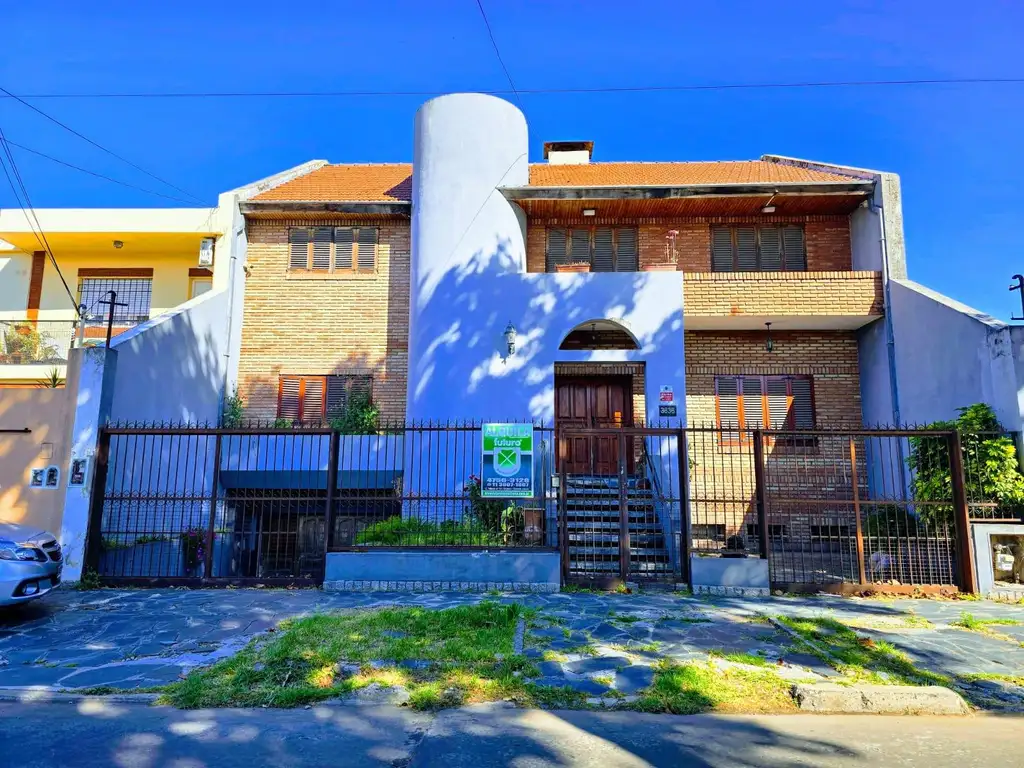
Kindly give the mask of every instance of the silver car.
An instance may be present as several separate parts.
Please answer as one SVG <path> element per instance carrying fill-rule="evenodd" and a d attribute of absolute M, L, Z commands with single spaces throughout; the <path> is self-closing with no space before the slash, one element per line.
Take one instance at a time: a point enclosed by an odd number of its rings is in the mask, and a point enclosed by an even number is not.
<path fill-rule="evenodd" d="M 13 605 L 39 598 L 56 588 L 60 584 L 63 561 L 61 547 L 54 535 L 36 527 L 0 521 L 0 606 Z"/>

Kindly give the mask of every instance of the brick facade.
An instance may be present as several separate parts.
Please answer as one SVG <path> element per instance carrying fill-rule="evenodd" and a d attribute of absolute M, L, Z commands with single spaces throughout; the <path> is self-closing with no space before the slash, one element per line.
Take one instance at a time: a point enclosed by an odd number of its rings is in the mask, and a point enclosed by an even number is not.
<path fill-rule="evenodd" d="M 718 272 L 690 273 L 684 277 L 684 313 L 689 316 L 789 315 L 796 316 L 849 316 L 882 315 L 884 306 L 881 273 L 864 271 L 848 272 L 746 272 L 740 273 Z"/>
<path fill-rule="evenodd" d="M 273 419 L 277 412 L 279 374 L 325 374 L 370 373 L 374 376 L 373 396 L 384 420 L 404 419 L 408 364 L 408 328 L 410 257 L 410 229 L 408 221 L 399 219 L 364 221 L 335 219 L 303 220 L 249 219 L 248 224 L 247 276 L 238 385 L 249 418 Z M 362 224 L 380 227 L 375 274 L 299 274 L 289 271 L 288 226 L 342 226 Z"/>
<path fill-rule="evenodd" d="M 527 271 L 532 272 L 545 272 L 546 227 L 637 226 L 640 269 L 650 266 L 672 263 L 666 233 L 676 230 L 675 255 L 678 269 L 687 272 L 711 272 L 710 227 L 717 224 L 776 224 L 799 223 L 804 224 L 808 271 L 815 272 L 847 271 L 852 269 L 852 254 L 850 241 L 849 218 L 843 215 L 807 215 L 803 216 L 762 216 L 755 218 L 730 216 L 710 217 L 693 217 L 676 220 L 607 221 L 599 219 L 559 220 L 532 220 L 528 223 L 527 238 Z"/>

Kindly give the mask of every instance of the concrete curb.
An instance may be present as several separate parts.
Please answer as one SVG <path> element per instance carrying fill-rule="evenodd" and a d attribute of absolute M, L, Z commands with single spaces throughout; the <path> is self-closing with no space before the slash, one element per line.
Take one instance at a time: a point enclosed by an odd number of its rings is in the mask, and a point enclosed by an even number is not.
<path fill-rule="evenodd" d="M 795 684 L 792 688 L 792 694 L 801 711 L 824 713 L 968 715 L 971 711 L 965 701 L 953 690 L 939 686 L 895 686 L 877 685 L 843 686 L 832 683 L 817 683 L 813 684 Z"/>
<path fill-rule="evenodd" d="M 36 687 L 0 687 L 0 702 L 33 703 L 54 703 L 58 702 L 71 703 L 79 703 L 84 701 L 123 704 L 154 705 L 161 695 L 151 693 L 129 694 L 93 694 L 58 691 Z"/>

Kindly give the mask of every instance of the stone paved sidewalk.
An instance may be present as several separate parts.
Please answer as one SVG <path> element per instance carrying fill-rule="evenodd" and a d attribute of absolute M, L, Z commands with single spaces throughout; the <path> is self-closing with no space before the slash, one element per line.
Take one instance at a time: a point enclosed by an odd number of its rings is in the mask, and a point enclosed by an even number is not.
<path fill-rule="evenodd" d="M 0 613 L 0 688 L 63 690 L 100 688 L 139 689 L 172 683 L 192 669 L 235 653 L 251 639 L 286 619 L 323 611 L 388 606 L 418 606 L 440 609 L 494 598 L 539 608 L 539 614 L 526 633 L 526 653 L 537 661 L 541 671 L 540 684 L 569 686 L 592 696 L 630 696 L 651 683 L 653 664 L 664 658 L 683 661 L 733 654 L 754 654 L 773 662 L 777 672 L 793 680 L 819 680 L 837 673 L 815 657 L 795 652 L 792 638 L 762 617 L 767 616 L 813 617 L 828 616 L 855 628 L 860 635 L 886 641 L 908 654 L 918 667 L 950 676 L 978 674 L 1024 677 L 1024 607 L 983 601 L 877 600 L 826 597 L 704 598 L 657 592 L 632 595 L 577 593 L 490 596 L 477 594 L 327 593 L 317 590 L 108 590 L 82 592 L 60 591 L 37 603 Z M 1024 688 L 1001 681 L 977 681 L 977 685 L 1008 708 L 1024 707 Z M 981 619 L 1011 619 L 1023 624 L 991 626 L 988 634 L 950 626 L 966 611 Z"/>

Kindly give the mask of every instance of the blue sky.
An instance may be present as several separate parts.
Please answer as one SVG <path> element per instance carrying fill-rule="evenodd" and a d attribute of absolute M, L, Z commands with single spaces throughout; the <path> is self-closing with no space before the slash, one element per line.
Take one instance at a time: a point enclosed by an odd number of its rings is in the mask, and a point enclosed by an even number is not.
<path fill-rule="evenodd" d="M 774 153 L 894 171 L 902 176 L 910 277 L 1005 320 L 1019 304 L 1007 290 L 1011 274 L 1024 271 L 1022 180 L 1024 176 L 1024 84 L 557 95 L 523 95 L 531 136 L 531 160 L 540 160 L 544 140 L 594 139 L 596 160 L 690 160 L 747 159 Z M 0 61 L 0 85 L 15 93 L 294 91 L 433 91 L 498 89 L 507 87 L 474 0 L 302 3 L 303 14 L 289 19 L 281 2 L 69 2 L 0 3 L 0 25 L 7 29 Z M 503 56 L 517 87 L 530 88 L 938 78 L 1024 77 L 1024 4 L 1016 0 L 930 0 L 793 0 L 783 3 L 743 0 L 716 2 L 483 0 Z M 208 202 L 221 191 L 316 157 L 338 162 L 410 161 L 413 116 L 422 96 L 300 99 L 39 99 L 34 104 L 107 147 Z M 8 99 L 0 99 L 0 124 L 10 140 L 122 181 L 177 194 Z M 35 206 L 162 206 L 176 203 L 102 181 L 14 149 Z M 3 179 L 0 206 L 16 204 Z"/>

